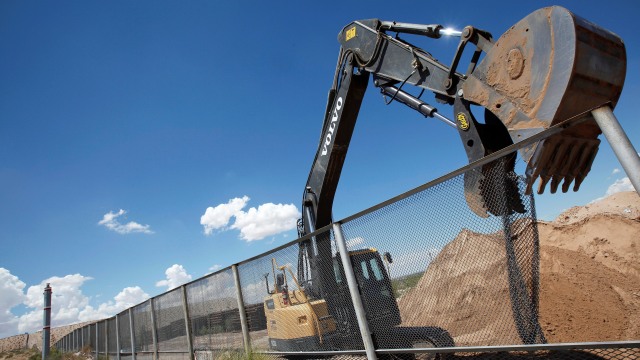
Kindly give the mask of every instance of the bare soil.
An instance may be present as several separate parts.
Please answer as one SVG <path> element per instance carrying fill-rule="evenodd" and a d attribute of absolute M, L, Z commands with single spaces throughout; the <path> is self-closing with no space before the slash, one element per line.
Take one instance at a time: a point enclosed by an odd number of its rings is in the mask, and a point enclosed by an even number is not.
<path fill-rule="evenodd" d="M 549 343 L 570 342 L 636 340 L 640 338 L 640 197 L 635 192 L 615 194 L 594 203 L 569 209 L 552 222 L 539 222 L 540 258 L 539 323 Z M 430 265 L 417 285 L 398 301 L 405 326 L 439 326 L 448 330 L 459 346 L 519 344 L 509 298 L 509 283 L 506 276 L 506 259 L 503 238 L 497 234 L 480 234 L 465 229 L 452 242 L 447 245 Z"/>

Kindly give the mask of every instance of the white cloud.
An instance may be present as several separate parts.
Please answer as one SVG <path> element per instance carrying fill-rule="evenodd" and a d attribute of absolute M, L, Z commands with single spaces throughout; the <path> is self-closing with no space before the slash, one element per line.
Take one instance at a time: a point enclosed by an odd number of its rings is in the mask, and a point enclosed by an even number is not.
<path fill-rule="evenodd" d="M 48 282 L 52 286 L 52 304 L 56 304 L 52 308 L 52 326 L 58 326 L 78 322 L 79 318 L 78 316 L 81 310 L 89 305 L 89 298 L 82 293 L 81 286 L 87 281 L 93 279 L 80 274 L 74 274 L 61 277 L 54 276 L 44 280 L 38 285 L 30 286 L 27 291 L 24 303 L 27 307 L 35 309 L 21 316 L 18 330 L 21 333 L 35 330 L 42 327 L 42 309 L 44 305 L 43 294 L 43 290 Z"/>
<path fill-rule="evenodd" d="M 402 253 L 391 253 L 393 263 L 388 265 L 391 277 L 395 278 L 416 273 L 423 273 L 431 262 L 437 257 L 441 250 L 440 248 L 428 248 L 417 251 L 413 251 Z"/>
<path fill-rule="evenodd" d="M 175 264 L 165 270 L 166 279 L 158 281 L 155 286 L 161 287 L 165 286 L 167 287 L 167 291 L 175 288 L 187 282 L 191 281 L 192 277 L 190 274 L 188 274 L 182 265 Z"/>
<path fill-rule="evenodd" d="M 606 192 L 606 196 L 612 195 L 612 194 L 625 191 L 634 191 L 634 188 L 630 181 L 629 177 L 624 177 L 626 178 L 619 179 L 615 181 L 612 185 L 610 185 Z"/>
<path fill-rule="evenodd" d="M 361 245 L 365 242 L 365 239 L 361 237 L 356 237 L 346 241 L 346 247 L 353 250 L 354 247 Z"/>
<path fill-rule="evenodd" d="M 149 296 L 138 287 L 128 287 L 124 289 L 110 301 L 99 305 L 95 308 L 89 304 L 89 297 L 84 295 L 81 288 L 85 282 L 93 278 L 77 274 L 67 275 L 63 277 L 54 276 L 44 280 L 38 285 L 31 286 L 24 292 L 26 285 L 6 269 L 0 267 L 0 320 L 0 338 L 26 332 L 33 332 L 42 328 L 42 310 L 44 305 L 43 290 L 48 282 L 52 288 L 52 326 L 60 326 L 84 321 L 97 320 L 110 317 L 123 310 L 146 300 Z M 16 317 L 10 310 L 21 303 L 28 308 L 26 313 Z"/>
<path fill-rule="evenodd" d="M 236 291 L 234 279 L 232 273 L 227 271 L 210 276 L 198 281 L 194 282 L 187 286 L 188 297 L 211 300 L 222 299 L 236 299 Z M 199 311 L 197 306 L 194 311 Z"/>
<path fill-rule="evenodd" d="M 630 191 L 635 191 L 635 190 L 628 177 L 626 177 L 617 180 L 612 184 L 608 188 L 604 196 L 595 199 L 589 202 L 590 205 L 601 200 L 609 196 L 619 192 Z"/>
<path fill-rule="evenodd" d="M 253 283 L 247 284 L 242 287 L 242 291 L 243 299 L 246 305 L 250 305 L 257 304 L 261 303 L 264 299 L 264 295 L 266 292 L 266 287 L 265 280 L 261 279 Z"/>
<path fill-rule="evenodd" d="M 205 214 L 201 218 L 201 223 L 204 227 L 204 231 L 206 235 L 210 235 L 215 229 L 223 229 L 227 227 L 232 217 L 236 217 L 234 223 L 228 228 L 240 230 L 240 239 L 248 241 L 260 240 L 279 233 L 295 229 L 297 220 L 300 216 L 300 213 L 294 204 L 280 204 L 266 203 L 261 205 L 256 208 L 253 207 L 246 211 L 243 211 L 250 197 L 244 196 L 245 197 L 232 199 L 227 203 L 212 207 L 207 208 Z"/>
<path fill-rule="evenodd" d="M 618 168 L 614 168 L 612 172 L 612 175 L 614 175 L 620 172 L 620 169 Z"/>
<path fill-rule="evenodd" d="M 240 237 L 245 240 L 249 241 L 260 240 L 266 237 L 296 228 L 296 223 L 300 213 L 294 204 L 279 204 L 267 203 L 261 205 L 257 208 L 251 208 L 246 212 L 241 211 L 235 214 L 236 221 L 231 228 L 240 230 Z"/>
<path fill-rule="evenodd" d="M 133 221 L 123 224 L 118 221 L 118 218 L 126 214 L 126 210 L 121 209 L 116 213 L 110 212 L 104 215 L 102 220 L 97 223 L 107 228 L 120 234 L 139 233 L 151 234 L 154 232 L 150 230 L 150 225 L 143 225 Z"/>
<path fill-rule="evenodd" d="M 226 227 L 232 216 L 233 216 L 244 208 L 249 200 L 249 196 L 244 196 L 241 198 L 230 199 L 228 203 L 218 205 L 215 207 L 208 207 L 205 212 L 201 217 L 200 223 L 204 226 L 204 231 L 206 235 L 211 235 L 214 230 Z"/>
<path fill-rule="evenodd" d="M 3 294 L 0 297 L 0 338 L 17 333 L 18 319 L 11 311 L 12 308 L 22 303 L 26 298 L 23 291 L 26 285 L 25 283 L 19 280 L 19 278 L 11 274 L 9 270 L 0 267 L 0 294 Z"/>
<path fill-rule="evenodd" d="M 115 296 L 113 301 L 110 301 L 100 304 L 96 309 L 89 305 L 79 312 L 78 317 L 79 321 L 86 321 L 98 319 L 108 318 L 126 309 L 134 306 L 148 299 L 149 295 L 143 291 L 140 287 L 137 286 L 133 287 L 127 287 Z"/>
<path fill-rule="evenodd" d="M 208 269 L 210 272 L 211 273 L 215 272 L 221 269 L 222 267 L 221 265 L 217 264 L 216 264 L 212 266 Z"/>

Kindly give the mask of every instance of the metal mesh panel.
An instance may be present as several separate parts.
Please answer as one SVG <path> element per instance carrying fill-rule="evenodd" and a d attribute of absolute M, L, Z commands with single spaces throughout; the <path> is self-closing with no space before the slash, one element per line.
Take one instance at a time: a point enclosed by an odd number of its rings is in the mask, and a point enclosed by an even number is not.
<path fill-rule="evenodd" d="M 107 320 L 108 336 L 107 340 L 108 342 L 108 353 L 112 354 L 116 354 L 118 352 L 117 345 L 117 333 L 115 317 L 114 317 Z"/>
<path fill-rule="evenodd" d="M 537 321 L 538 257 L 538 242 L 532 198 L 521 196 L 514 207 L 523 213 L 514 212 L 510 215 L 481 217 L 472 212 L 465 199 L 465 176 L 472 177 L 474 169 L 466 174 L 458 176 L 343 224 L 343 230 L 371 329 L 379 348 L 404 348 L 432 343 L 439 346 L 453 346 L 452 336 L 457 346 L 499 345 L 543 342 L 544 338 Z M 503 209 L 496 211 L 509 199 L 503 186 L 503 191 L 485 190 L 485 201 L 498 213 L 510 212 Z M 485 179 L 496 184 L 505 173 L 494 172 L 488 175 L 498 179 Z M 500 169 L 501 160 L 487 166 L 492 169 Z"/>
<path fill-rule="evenodd" d="M 236 291 L 232 270 L 227 269 L 187 285 L 186 289 L 194 351 L 221 349 L 243 349 L 243 343 Z"/>
<path fill-rule="evenodd" d="M 251 342 L 254 349 L 268 349 L 274 351 L 310 351 L 344 349 L 363 349 L 346 281 L 340 276 L 338 263 L 334 263 L 335 250 L 332 245 L 330 232 L 325 232 L 251 261 L 240 266 L 239 270 L 244 301 L 247 307 L 255 306 L 256 311 L 260 310 L 260 305 L 264 300 L 265 323 L 261 316 L 249 317 L 251 330 Z M 266 326 L 270 327 L 268 333 L 262 329 Z M 283 279 L 278 282 L 277 275 Z M 317 252 L 317 256 L 308 256 Z M 280 283 L 276 290 L 275 283 Z M 270 296 L 266 290 L 273 292 Z M 274 269 L 273 258 L 276 263 Z"/>
<path fill-rule="evenodd" d="M 131 335 L 129 315 L 129 311 L 127 310 L 117 315 L 118 319 L 118 331 L 120 350 L 121 353 L 132 353 L 131 339 Z"/>
<path fill-rule="evenodd" d="M 83 335 L 84 347 L 91 347 L 91 342 L 90 329 L 89 325 L 83 327 Z"/>
<path fill-rule="evenodd" d="M 153 342 L 153 330 L 151 316 L 151 308 L 150 301 L 145 302 L 145 303 L 138 305 L 132 309 L 133 323 L 135 352 L 146 351 L 154 351 Z"/>
<path fill-rule="evenodd" d="M 98 332 L 97 337 L 96 351 L 101 354 L 107 353 L 106 352 L 106 341 L 105 343 L 106 337 L 106 325 L 105 327 L 106 322 L 105 321 L 101 321 L 97 323 Z"/>
<path fill-rule="evenodd" d="M 269 349 L 267 330 L 267 320 L 265 313 L 264 301 L 268 296 L 265 275 L 270 283 L 270 290 L 273 290 L 273 286 L 272 259 L 276 259 L 277 263 L 281 265 L 295 266 L 297 254 L 293 248 L 286 248 L 259 258 L 245 264 L 241 264 L 238 268 L 244 305 L 247 313 L 247 317 L 250 335 L 251 345 L 253 349 L 265 350 Z M 277 325 L 273 327 L 276 329 Z"/>
<path fill-rule="evenodd" d="M 264 308 L 263 301 L 268 296 L 264 276 L 271 272 L 271 256 L 266 256 L 239 266 L 238 269 L 244 305 L 246 309 L 255 309 L 259 312 L 261 307 L 264 315 Z M 248 317 L 250 339 L 252 348 L 262 350 L 269 350 L 266 326 L 266 318 L 264 316 Z M 207 360 L 203 353 L 202 358 Z"/>
<path fill-rule="evenodd" d="M 154 308 L 157 328 L 158 344 L 159 351 L 183 351 L 188 352 L 188 344 L 186 336 L 186 329 L 183 306 L 182 289 L 178 288 L 162 295 L 154 300 Z"/>
<path fill-rule="evenodd" d="M 159 359 L 162 360 L 190 360 L 191 358 L 189 354 L 190 353 L 160 353 L 159 355 Z M 152 358 L 148 358 L 144 360 L 153 360 Z M 136 357 L 136 360 L 138 360 L 138 357 Z"/>
<path fill-rule="evenodd" d="M 91 324 L 88 326 L 89 330 L 89 342 L 92 349 L 95 350 L 96 348 L 96 324 Z"/>

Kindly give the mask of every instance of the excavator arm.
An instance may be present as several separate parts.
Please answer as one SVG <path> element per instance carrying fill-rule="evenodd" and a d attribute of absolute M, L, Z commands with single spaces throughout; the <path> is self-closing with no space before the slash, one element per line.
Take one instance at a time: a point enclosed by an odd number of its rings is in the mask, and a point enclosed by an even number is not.
<path fill-rule="evenodd" d="M 531 192 L 532 187 L 537 178 L 541 179 L 538 193 L 542 193 L 547 182 L 551 182 L 551 193 L 555 192 L 560 182 L 564 181 L 562 189 L 565 193 L 573 181 L 575 192 L 589 171 L 598 148 L 600 130 L 591 117 L 589 110 L 605 105 L 614 107 L 621 93 L 626 70 L 626 56 L 623 41 L 614 34 L 574 15 L 564 8 L 554 6 L 533 12 L 511 28 L 495 42 L 488 32 L 469 26 L 458 32 L 451 32 L 438 25 L 423 25 L 381 21 L 375 19 L 356 21 L 346 26 L 337 36 L 341 46 L 333 84 L 329 93 L 321 138 L 303 195 L 303 217 L 299 225 L 299 233 L 303 236 L 331 223 L 331 212 L 335 192 L 365 91 L 371 76 L 375 85 L 388 99 L 405 104 L 427 117 L 434 117 L 456 128 L 470 162 L 573 118 L 585 118 L 577 125 L 520 151 L 527 164 L 527 193 Z M 465 174 L 465 197 L 470 208 L 479 216 L 502 215 L 524 211 L 514 173 L 515 157 L 510 160 L 484 166 L 477 171 Z M 312 287 L 320 295 L 322 274 L 331 274 L 330 246 L 318 245 L 319 239 L 312 238 L 301 243 L 298 270 L 301 282 L 314 281 Z M 402 33 L 417 34 L 437 39 L 446 34 L 460 35 L 460 42 L 450 65 L 445 65 L 420 48 L 400 39 L 397 35 Z M 434 107 L 407 92 L 409 86 L 431 91 L 438 102 L 453 106 L 453 121 L 444 116 Z M 467 45 L 475 47 L 464 74 L 458 71 L 462 56 Z M 485 107 L 484 122 L 479 122 L 471 111 L 471 104 Z M 488 194 L 495 191 L 506 194 L 506 202 L 494 202 Z M 300 273 L 310 267 L 311 274 Z"/>

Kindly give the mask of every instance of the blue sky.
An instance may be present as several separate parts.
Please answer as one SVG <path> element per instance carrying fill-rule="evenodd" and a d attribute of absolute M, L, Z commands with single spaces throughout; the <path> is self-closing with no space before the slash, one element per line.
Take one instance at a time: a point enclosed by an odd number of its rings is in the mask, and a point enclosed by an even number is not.
<path fill-rule="evenodd" d="M 111 1 L 68 1 L 46 2 L 7 0 L 0 2 L 0 272 L 0 337 L 40 328 L 43 283 L 51 281 L 61 312 L 54 314 L 54 325 L 109 316 L 148 297 L 296 238 L 291 222 L 298 214 L 303 189 L 317 147 L 328 90 L 331 85 L 338 51 L 337 32 L 352 20 L 371 18 L 418 23 L 437 23 L 458 28 L 473 24 L 498 36 L 532 10 L 556 3 L 620 35 L 626 43 L 628 62 L 626 84 L 615 113 L 637 149 L 640 142 L 640 129 L 635 104 L 639 95 L 640 41 L 635 23 L 640 4 L 634 1 L 574 1 L 487 2 L 402 1 L 317 2 Z M 396 103 L 386 107 L 373 85 L 366 95 L 334 205 L 334 219 L 343 218 L 467 164 L 466 156 L 455 131 Z M 538 217 L 550 219 L 571 206 L 585 204 L 623 186 L 625 174 L 604 139 L 591 173 L 578 193 L 537 197 Z M 456 39 L 428 40 L 419 44 L 448 64 L 457 44 Z M 441 105 L 441 112 L 448 117 L 451 110 Z"/>

